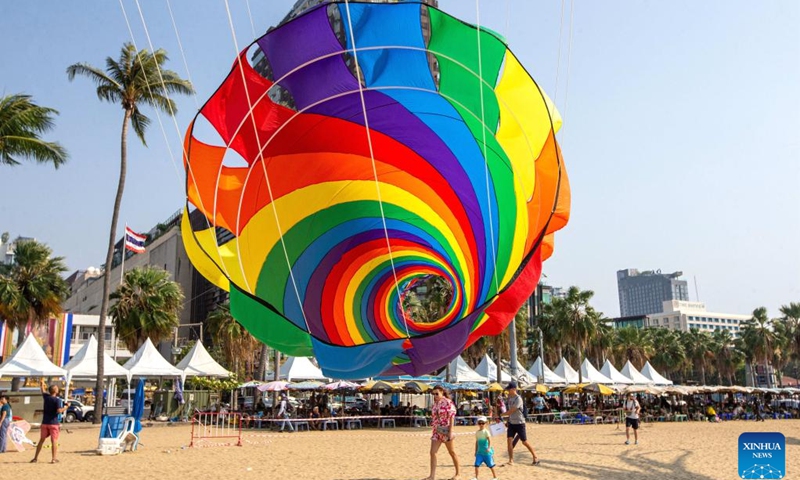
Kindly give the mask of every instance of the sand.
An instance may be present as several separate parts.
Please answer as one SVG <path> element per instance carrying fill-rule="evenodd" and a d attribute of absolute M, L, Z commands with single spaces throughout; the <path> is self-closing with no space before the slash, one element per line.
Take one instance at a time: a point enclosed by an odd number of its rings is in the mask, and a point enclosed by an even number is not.
<path fill-rule="evenodd" d="M 53 478 L 177 478 L 200 479 L 211 478 L 252 479 L 422 479 L 428 475 L 429 430 L 421 428 L 376 429 L 280 434 L 263 431 L 244 431 L 242 447 L 214 445 L 189 448 L 190 429 L 189 425 L 148 427 L 141 432 L 142 446 L 135 452 L 114 456 L 96 456 L 98 428 L 74 424 L 67 427 L 71 433 L 62 430 L 60 464 L 50 465 L 50 449 L 44 449 L 39 464 L 28 464 L 33 452 L 0 454 L 0 478 L 33 478 L 44 474 Z M 508 480 L 594 478 L 607 480 L 620 479 L 737 479 L 738 436 L 745 431 L 779 431 L 787 437 L 787 478 L 800 478 L 800 420 L 773 420 L 763 423 L 737 421 L 718 424 L 700 423 L 657 423 L 644 425 L 640 431 L 641 445 L 624 446 L 624 430 L 611 425 L 528 425 L 529 436 L 542 462 L 539 466 L 530 466 L 531 456 L 520 444 L 517 448 L 516 465 L 497 468 L 499 478 Z M 455 446 L 464 467 L 461 478 L 467 480 L 473 477 L 473 427 L 458 427 Z M 437 479 L 449 479 L 454 471 L 449 457 L 443 447 L 439 455 Z M 496 441 L 498 466 L 507 462 L 507 456 Z M 482 466 L 479 478 L 492 478 L 489 470 Z M 28 437 L 38 439 L 38 430 L 32 430 Z"/>

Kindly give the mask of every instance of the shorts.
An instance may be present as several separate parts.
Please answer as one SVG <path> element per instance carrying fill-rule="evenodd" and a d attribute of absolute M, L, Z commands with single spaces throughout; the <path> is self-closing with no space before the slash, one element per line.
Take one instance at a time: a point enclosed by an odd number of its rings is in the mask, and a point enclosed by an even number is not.
<path fill-rule="evenodd" d="M 520 441 L 527 441 L 526 424 L 516 424 L 508 423 L 507 428 L 507 438 L 513 439 L 516 436 L 518 436 Z"/>
<path fill-rule="evenodd" d="M 476 454 L 475 459 L 474 467 L 479 467 L 485 463 L 487 467 L 491 468 L 495 468 L 495 463 L 492 454 L 486 453 L 488 454 Z"/>
<path fill-rule="evenodd" d="M 626 417 L 626 422 L 625 420 L 626 428 L 630 427 L 634 429 L 634 430 L 638 430 L 639 428 L 639 419 L 635 419 L 628 417 Z"/>
<path fill-rule="evenodd" d="M 40 441 L 44 440 L 49 437 L 51 437 L 53 441 L 57 441 L 59 437 L 60 431 L 60 425 L 54 424 L 56 425 L 44 424 L 40 426 Z"/>

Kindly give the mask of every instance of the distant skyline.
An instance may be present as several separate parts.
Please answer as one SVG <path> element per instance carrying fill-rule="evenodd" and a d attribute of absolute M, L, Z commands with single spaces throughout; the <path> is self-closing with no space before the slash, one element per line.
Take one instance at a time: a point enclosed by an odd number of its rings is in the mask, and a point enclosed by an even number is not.
<path fill-rule="evenodd" d="M 800 83 L 800 1 L 783 1 L 565 2 L 563 33 L 559 49 L 562 1 L 532 2 L 525 0 L 481 0 L 479 22 L 505 36 L 511 48 L 555 102 L 565 119 L 559 138 L 573 189 L 572 220 L 556 237 L 554 255 L 544 266 L 547 284 L 595 290 L 594 306 L 611 317 L 618 315 L 617 269 L 683 271 L 692 301 L 699 299 L 712 311 L 745 314 L 762 305 L 775 317 L 781 304 L 800 301 Z M 72 157 L 60 170 L 30 163 L 14 168 L 0 166 L 0 230 L 45 241 L 74 270 L 103 264 L 118 171 L 121 108 L 96 100 L 94 85 L 82 77 L 69 82 L 64 71 L 72 63 L 85 62 L 102 67 L 107 56 L 116 58 L 123 43 L 131 40 L 119 2 L 4 2 L 0 4 L 0 93 L 27 93 L 39 104 L 60 110 L 55 129 L 44 138 L 61 142 Z M 169 68 L 194 81 L 198 96 L 176 99 L 180 110 L 175 120 L 163 117 L 163 132 L 153 111 L 147 149 L 130 136 L 128 178 L 117 235 L 120 239 L 125 222 L 136 230 L 148 230 L 184 205 L 183 173 L 180 156 L 182 137 L 197 109 L 221 83 L 238 52 L 285 16 L 294 0 L 249 1 L 229 0 L 233 29 L 224 2 L 139 2 L 152 43 L 170 52 Z M 477 22 L 475 1 L 441 0 L 439 8 L 468 22 Z M 135 0 L 123 0 L 138 48 L 150 48 Z M 168 5 L 172 11 L 183 49 L 178 45 Z M 570 51 L 570 16 L 573 25 Z"/>

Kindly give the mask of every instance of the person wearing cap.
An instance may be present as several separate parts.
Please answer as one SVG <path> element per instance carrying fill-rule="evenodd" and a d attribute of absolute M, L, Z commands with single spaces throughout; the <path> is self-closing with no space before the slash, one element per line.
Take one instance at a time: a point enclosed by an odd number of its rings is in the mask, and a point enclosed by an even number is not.
<path fill-rule="evenodd" d="M 508 392 L 507 411 L 503 416 L 508 416 L 507 433 L 507 443 L 509 459 L 508 465 L 513 465 L 514 438 L 517 436 L 524 446 L 528 449 L 531 454 L 533 459 L 532 464 L 538 466 L 540 462 L 533 448 L 527 439 L 525 418 L 523 413 L 524 409 L 524 405 L 522 397 L 517 394 L 517 387 L 516 383 L 512 381 L 507 385 L 506 390 Z"/>
<path fill-rule="evenodd" d="M 477 421 L 478 429 L 476 433 L 475 452 L 475 464 L 474 462 L 475 474 L 473 480 L 477 480 L 480 465 L 485 463 L 491 470 L 493 478 L 497 478 L 495 470 L 495 464 L 493 456 L 494 450 L 491 445 L 491 433 L 486 429 L 487 418 L 484 416 L 478 416 Z"/>
<path fill-rule="evenodd" d="M 633 393 L 629 393 L 628 398 L 624 406 L 624 410 L 626 414 L 626 438 L 625 445 L 630 445 L 630 429 L 632 428 L 634 432 L 635 444 L 638 445 L 639 414 L 641 409 L 641 406 Z"/>

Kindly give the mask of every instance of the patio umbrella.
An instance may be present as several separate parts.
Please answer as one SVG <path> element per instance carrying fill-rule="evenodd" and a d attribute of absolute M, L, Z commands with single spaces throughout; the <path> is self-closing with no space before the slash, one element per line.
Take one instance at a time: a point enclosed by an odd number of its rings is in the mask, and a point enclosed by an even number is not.
<path fill-rule="evenodd" d="M 330 390 L 352 390 L 360 388 L 361 385 L 347 381 L 341 380 L 334 382 L 330 383 L 324 386 L 325 389 Z"/>
<path fill-rule="evenodd" d="M 536 384 L 529 384 L 522 388 L 523 391 L 534 391 L 538 393 L 546 393 L 550 390 L 549 389 L 546 385 L 538 383 Z"/>
<path fill-rule="evenodd" d="M 141 419 L 143 415 L 145 402 L 144 385 L 144 379 L 139 379 L 139 380 L 133 400 L 132 415 L 135 421 L 134 433 L 138 433 L 142 430 Z"/>
<path fill-rule="evenodd" d="M 624 388 L 621 393 L 625 394 L 632 393 L 642 393 L 658 395 L 664 392 L 664 390 L 660 388 L 656 387 L 652 385 L 632 385 Z"/>
<path fill-rule="evenodd" d="M 485 385 L 473 382 L 465 382 L 456 384 L 453 390 L 458 391 L 485 391 L 488 387 Z"/>
<path fill-rule="evenodd" d="M 594 393 L 604 395 L 612 395 L 616 392 L 611 388 L 605 385 L 597 383 L 589 383 L 585 384 L 579 384 L 571 385 L 564 389 L 563 393 L 569 394 L 576 393 Z"/>
<path fill-rule="evenodd" d="M 263 382 L 253 380 L 239 385 L 238 384 L 237 388 L 248 388 L 257 387 L 263 384 Z"/>
<path fill-rule="evenodd" d="M 403 384 L 403 389 L 416 393 L 423 393 L 433 388 L 429 384 L 419 381 L 411 381 Z"/>
<path fill-rule="evenodd" d="M 504 387 L 500 384 L 496 382 L 494 382 L 489 385 L 487 389 L 489 392 L 500 392 L 504 391 Z"/>
<path fill-rule="evenodd" d="M 289 382 L 281 381 L 273 381 L 257 386 L 257 389 L 262 392 L 271 391 L 275 392 L 276 391 L 284 391 L 288 388 Z"/>
<path fill-rule="evenodd" d="M 306 381 L 302 382 L 293 383 L 289 384 L 287 388 L 290 390 L 307 391 L 320 389 L 325 385 L 321 382 L 317 381 Z"/>
<path fill-rule="evenodd" d="M 395 385 L 391 383 L 383 381 L 373 381 L 366 382 L 361 388 L 361 390 L 370 391 L 370 392 L 387 393 L 395 391 L 397 389 Z"/>

